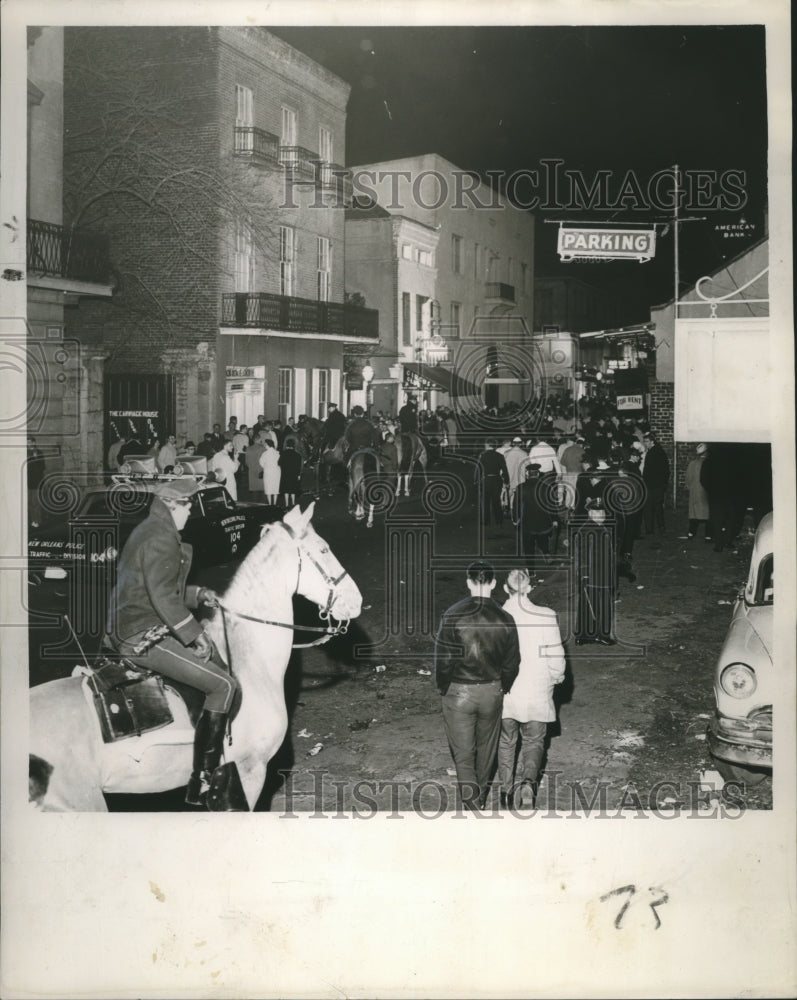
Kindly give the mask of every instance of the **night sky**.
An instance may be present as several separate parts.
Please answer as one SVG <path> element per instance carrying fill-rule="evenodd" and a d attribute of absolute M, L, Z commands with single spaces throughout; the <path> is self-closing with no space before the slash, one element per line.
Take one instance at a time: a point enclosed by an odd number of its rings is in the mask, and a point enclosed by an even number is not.
<path fill-rule="evenodd" d="M 672 210 L 650 203 L 645 190 L 652 175 L 677 163 L 683 171 L 716 171 L 718 182 L 704 181 L 703 204 L 687 204 L 681 214 L 708 218 L 681 226 L 681 283 L 684 288 L 763 235 L 766 203 L 767 127 L 764 27 L 750 26 L 563 27 L 279 28 L 269 29 L 352 85 L 348 111 L 346 166 L 436 151 L 462 169 L 485 171 L 543 170 L 540 161 L 561 159 L 564 171 L 582 171 L 588 186 L 599 171 L 608 171 L 607 204 L 598 210 L 569 205 L 566 192 L 533 213 L 538 220 L 536 266 L 538 275 L 571 274 L 613 290 L 627 305 L 626 323 L 647 320 L 650 305 L 673 297 L 673 242 L 671 234 L 660 239 L 656 258 L 649 263 L 560 264 L 556 251 L 557 225 L 543 224 L 543 219 L 664 222 Z M 756 227 L 743 239 L 728 239 L 715 229 L 716 224 L 738 223 L 742 217 Z M 615 205 L 628 170 L 639 180 L 643 201 L 631 192 L 628 206 Z M 733 180 L 727 206 L 717 206 L 713 194 L 722 195 L 719 177 L 729 171 L 744 172 L 744 181 Z M 525 202 L 548 191 L 526 179 L 515 188 Z M 662 182 L 662 200 L 671 189 Z"/>

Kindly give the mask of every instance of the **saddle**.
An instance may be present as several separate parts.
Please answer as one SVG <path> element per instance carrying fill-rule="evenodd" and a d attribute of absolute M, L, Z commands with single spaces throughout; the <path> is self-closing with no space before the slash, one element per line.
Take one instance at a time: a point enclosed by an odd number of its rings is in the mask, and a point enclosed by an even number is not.
<path fill-rule="evenodd" d="M 102 655 L 95 663 L 94 668 L 80 667 L 76 670 L 85 676 L 99 720 L 104 743 L 111 743 L 167 726 L 173 722 L 174 718 L 166 697 L 164 682 L 160 676 L 137 665 L 123 657 L 113 659 Z"/>

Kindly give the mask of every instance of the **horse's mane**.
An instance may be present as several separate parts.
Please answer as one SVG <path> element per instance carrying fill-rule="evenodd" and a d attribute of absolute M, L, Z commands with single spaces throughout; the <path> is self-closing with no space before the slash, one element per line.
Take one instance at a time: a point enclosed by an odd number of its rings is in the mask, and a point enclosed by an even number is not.
<path fill-rule="evenodd" d="M 283 536 L 287 538 L 287 533 L 277 529 L 282 522 L 273 522 L 267 529 L 259 541 L 250 551 L 244 559 L 235 574 L 225 595 L 225 600 L 232 598 L 243 592 L 245 596 L 251 595 L 254 589 L 262 587 L 264 578 L 274 577 L 274 567 L 269 565 L 263 573 L 264 568 L 272 556 L 274 551 L 283 540 Z"/>

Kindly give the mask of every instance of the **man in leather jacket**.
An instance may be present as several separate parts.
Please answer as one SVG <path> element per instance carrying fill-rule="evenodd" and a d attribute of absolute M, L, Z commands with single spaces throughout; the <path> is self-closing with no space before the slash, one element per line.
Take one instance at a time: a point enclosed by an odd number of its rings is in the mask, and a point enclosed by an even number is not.
<path fill-rule="evenodd" d="M 180 532 L 186 523 L 197 484 L 193 479 L 179 479 L 157 485 L 148 517 L 133 530 L 121 553 L 116 585 L 111 595 L 107 626 L 106 644 L 134 662 L 166 677 L 195 687 L 205 694 L 203 712 L 196 726 L 193 771 L 187 789 L 186 802 L 193 805 L 204 805 L 213 772 L 219 765 L 224 734 L 229 716 L 238 703 L 240 689 L 236 680 L 225 668 L 199 622 L 189 610 L 203 604 L 215 607 L 217 595 L 206 587 L 185 586 L 192 560 L 192 546 L 181 542 Z M 144 637 L 157 626 L 163 626 L 165 634 L 152 643 Z M 135 650 L 144 642 L 148 647 L 142 653 Z"/>
<path fill-rule="evenodd" d="M 443 719 L 457 774 L 459 793 L 466 808 L 474 812 L 484 808 L 500 735 L 503 695 L 510 690 L 519 670 L 520 656 L 517 628 L 513 619 L 490 596 L 496 584 L 493 568 L 488 562 L 478 561 L 468 566 L 467 583 L 470 596 L 450 607 L 442 616 L 435 646 L 435 681 L 442 698 Z"/>

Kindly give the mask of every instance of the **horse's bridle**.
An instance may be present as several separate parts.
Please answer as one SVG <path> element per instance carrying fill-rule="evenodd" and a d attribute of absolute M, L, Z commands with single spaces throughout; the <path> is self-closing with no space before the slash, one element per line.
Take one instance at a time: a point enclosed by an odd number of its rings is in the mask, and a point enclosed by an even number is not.
<path fill-rule="evenodd" d="M 333 637 L 347 633 L 350 619 L 342 619 L 335 625 L 330 623 L 332 605 L 335 599 L 335 589 L 342 580 L 349 575 L 346 569 L 337 577 L 332 577 L 310 553 L 305 553 L 308 559 L 315 567 L 329 588 L 325 605 L 318 604 L 320 620 L 327 622 L 326 627 L 300 626 L 301 631 L 323 633 L 320 637 L 308 643 L 293 643 L 292 648 L 297 649 L 313 647 L 327 642 Z M 286 628 L 292 631 L 297 627 L 291 623 L 265 619 L 238 611 L 226 605 L 219 598 L 218 602 L 224 624 L 225 640 L 229 650 L 226 633 L 226 618 L 227 614 L 252 622 Z M 279 521 L 277 526 L 286 531 L 291 539 L 297 542 L 298 565 L 297 570 L 297 584 L 294 592 L 298 591 L 298 582 L 301 575 L 302 561 L 302 551 L 295 532 L 291 526 Z"/>

